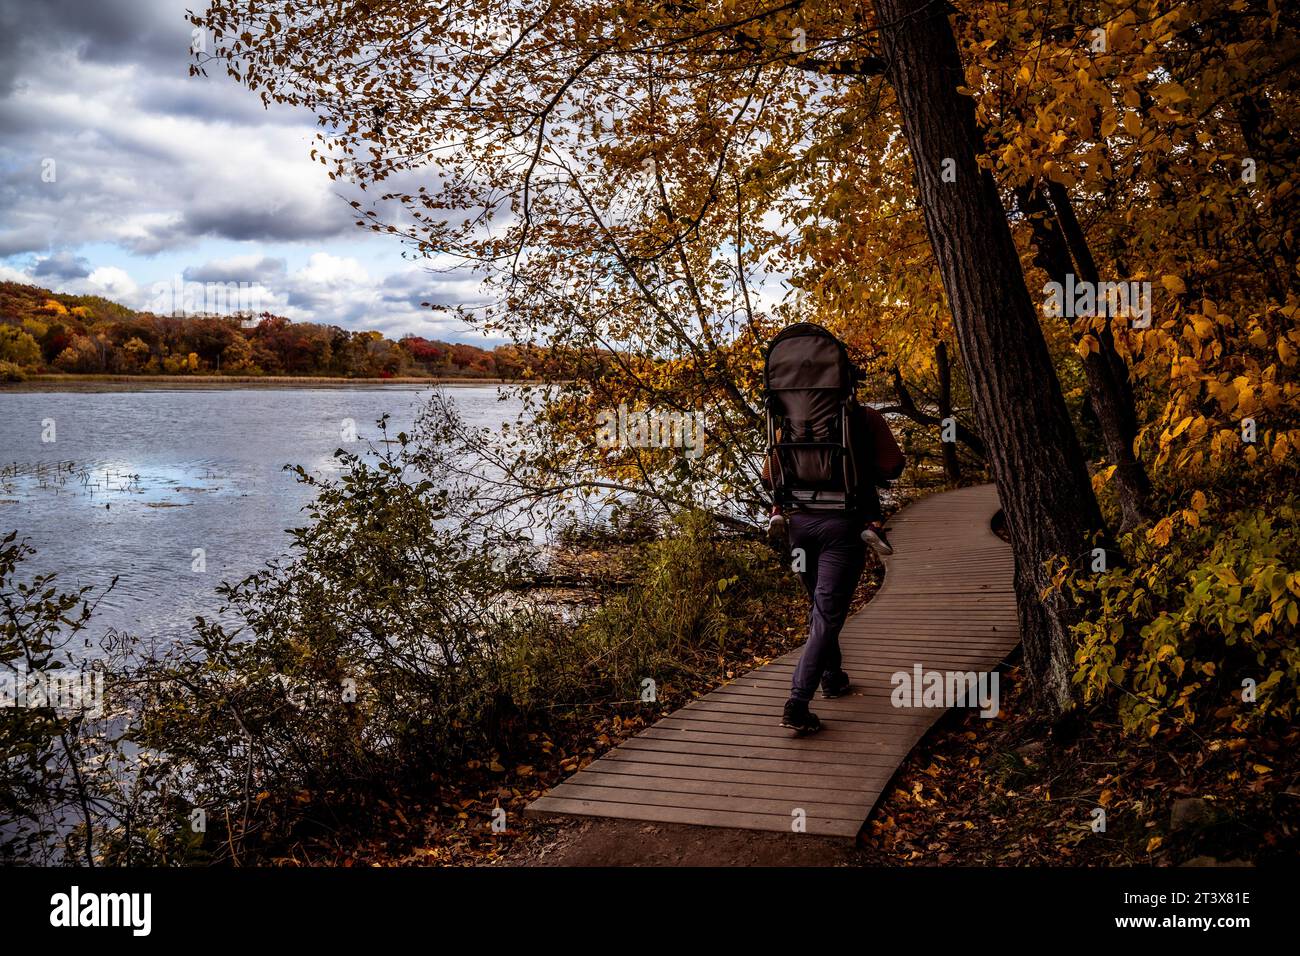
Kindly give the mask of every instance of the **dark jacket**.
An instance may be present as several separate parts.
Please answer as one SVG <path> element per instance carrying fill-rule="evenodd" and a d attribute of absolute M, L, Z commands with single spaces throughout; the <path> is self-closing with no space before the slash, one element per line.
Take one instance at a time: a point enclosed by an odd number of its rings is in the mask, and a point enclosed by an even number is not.
<path fill-rule="evenodd" d="M 906 460 L 884 416 L 873 407 L 855 404 L 850 408 L 850 429 L 856 428 L 853 447 L 863 451 L 867 461 L 858 463 L 863 470 L 869 465 L 872 470 L 871 479 L 876 486 L 885 487 L 889 481 L 896 480 L 903 472 Z"/>

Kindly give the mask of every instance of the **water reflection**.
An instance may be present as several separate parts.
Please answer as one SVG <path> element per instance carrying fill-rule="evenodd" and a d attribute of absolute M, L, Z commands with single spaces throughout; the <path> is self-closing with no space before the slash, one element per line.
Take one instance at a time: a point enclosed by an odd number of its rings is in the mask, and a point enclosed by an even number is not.
<path fill-rule="evenodd" d="M 409 429 L 432 392 L 411 386 L 350 388 L 159 390 L 124 392 L 0 393 L 0 534 L 17 529 L 38 552 L 24 573 L 57 572 L 61 587 L 106 586 L 116 574 L 119 584 L 100 606 L 92 633 L 97 636 L 112 628 L 151 638 L 167 638 L 188 632 L 195 614 L 213 615 L 219 604 L 214 588 L 223 580 L 237 580 L 287 550 L 285 529 L 299 525 L 312 492 L 282 466 L 300 465 L 321 478 L 337 474 L 336 448 L 360 449 L 379 438 L 378 417 L 390 414 L 390 434 Z M 500 401 L 495 387 L 462 387 L 448 390 L 466 424 L 498 429 L 520 411 L 517 400 Z M 41 441 L 53 421 L 56 441 Z M 353 425 L 360 445 L 345 444 Z M 202 550 L 204 569 L 194 570 L 197 550 Z"/>

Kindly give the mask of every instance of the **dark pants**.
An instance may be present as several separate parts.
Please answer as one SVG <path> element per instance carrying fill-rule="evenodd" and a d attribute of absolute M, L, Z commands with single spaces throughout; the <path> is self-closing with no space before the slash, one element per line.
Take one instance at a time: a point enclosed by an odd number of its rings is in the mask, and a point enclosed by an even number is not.
<path fill-rule="evenodd" d="M 793 675 L 791 699 L 811 701 L 821 678 L 842 670 L 839 635 L 846 618 L 851 599 L 864 567 L 867 546 L 860 537 L 864 517 L 833 513 L 796 512 L 789 517 L 790 546 L 796 561 L 799 556 L 797 549 L 802 549 L 804 563 L 801 578 L 812 602 L 809 620 L 809 636 Z"/>

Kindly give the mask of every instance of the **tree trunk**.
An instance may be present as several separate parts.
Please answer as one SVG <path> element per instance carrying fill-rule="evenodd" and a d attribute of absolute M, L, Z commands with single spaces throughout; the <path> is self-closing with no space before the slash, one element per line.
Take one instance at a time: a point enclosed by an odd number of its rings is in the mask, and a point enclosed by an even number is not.
<path fill-rule="evenodd" d="M 1035 703 L 1054 718 L 1073 706 L 1070 676 L 1074 609 L 1057 596 L 1042 597 L 1051 582 L 1044 564 L 1062 555 L 1074 563 L 1105 531 L 1085 465 L 992 175 L 976 163 L 982 147 L 971 99 L 957 92 L 965 80 L 945 5 L 928 0 L 875 0 L 884 52 L 912 156 L 928 232 L 950 304 L 978 424 L 1008 522 L 1018 569 L 1016 580 L 1026 667 Z"/>
<path fill-rule="evenodd" d="M 946 480 L 955 487 L 960 484 L 961 476 L 960 465 L 957 454 L 955 435 L 953 441 L 943 440 L 944 421 L 952 417 L 951 390 L 951 372 L 946 343 L 940 339 L 935 345 L 935 356 L 939 387 L 937 404 L 941 424 L 940 445 Z"/>
<path fill-rule="evenodd" d="M 1099 271 L 1093 258 L 1084 232 L 1076 216 L 1068 191 L 1062 184 L 1048 181 L 1047 186 L 1062 234 L 1077 266 L 1076 276 L 1094 284 L 1100 281 Z M 1103 357 L 1111 369 L 1110 373 L 1119 391 L 1121 408 L 1128 408 L 1128 415 L 1133 418 L 1132 431 L 1136 435 L 1136 415 L 1127 365 L 1114 346 L 1113 332 L 1109 321 L 1098 337 Z"/>
<path fill-rule="evenodd" d="M 1267 177 L 1284 168 L 1279 161 L 1276 136 L 1272 135 L 1275 125 L 1275 114 L 1266 99 L 1256 93 L 1245 93 L 1237 100 L 1236 114 L 1249 157 L 1255 160 L 1257 177 L 1267 182 Z M 1270 296 L 1278 302 L 1285 300 L 1284 273 L 1279 271 L 1278 265 L 1297 262 L 1295 235 L 1291 230 L 1280 231 L 1276 248 L 1269 251 L 1266 262 L 1261 264 L 1261 273 L 1267 284 Z M 1273 206 L 1274 222 L 1289 223 L 1295 196 L 1293 191 L 1284 197 L 1276 197 Z M 1261 248 L 1264 231 L 1257 220 L 1246 225 L 1255 249 Z"/>
<path fill-rule="evenodd" d="M 1138 428 L 1136 412 L 1126 364 L 1115 348 L 1108 321 L 1107 326 L 1097 335 L 1099 349 L 1088 353 L 1083 362 L 1090 403 L 1099 425 L 1109 458 L 1116 468 L 1115 477 L 1122 517 L 1121 528 L 1126 532 L 1149 520 L 1150 483 L 1144 466 L 1133 450 Z M 1097 270 L 1067 196 L 1057 204 L 1057 222 L 1052 219 L 1053 212 L 1036 187 L 1024 186 L 1016 190 L 1017 203 L 1030 222 L 1037 248 L 1036 261 L 1052 280 L 1063 285 L 1069 272 L 1092 282 L 1097 282 Z M 1067 220 L 1073 224 L 1074 242 L 1066 242 L 1072 231 L 1066 227 Z M 1077 251 L 1073 262 L 1071 256 L 1071 247 Z M 1062 216 L 1062 207 L 1069 211 Z"/>

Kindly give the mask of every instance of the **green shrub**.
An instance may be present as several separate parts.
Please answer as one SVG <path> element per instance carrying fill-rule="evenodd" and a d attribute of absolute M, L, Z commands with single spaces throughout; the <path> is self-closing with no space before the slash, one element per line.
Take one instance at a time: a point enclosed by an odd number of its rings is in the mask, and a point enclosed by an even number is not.
<path fill-rule="evenodd" d="M 1294 641 L 1300 610 L 1300 525 L 1294 496 L 1270 508 L 1256 507 L 1215 515 L 1204 493 L 1196 493 L 1190 506 L 1122 541 L 1130 566 L 1095 575 L 1080 574 L 1069 580 L 1068 589 L 1091 609 L 1088 619 L 1077 626 L 1076 681 L 1087 704 L 1116 697 L 1124 729 L 1154 734 L 1165 724 L 1193 725 L 1210 718 L 1230 721 L 1239 728 L 1270 719 L 1288 722 L 1295 716 L 1300 685 L 1300 650 Z M 1243 681 L 1254 681 L 1256 702 L 1243 701 Z"/>
<path fill-rule="evenodd" d="M 17 706 L 17 696 L 30 675 L 67 674 L 69 663 L 64 652 L 91 618 L 92 606 L 90 586 L 73 591 L 59 591 L 52 575 L 39 575 L 27 581 L 19 577 L 20 563 L 34 553 L 13 531 L 0 540 L 0 684 L 15 697 L 0 708 L 0 862 L 58 862 L 67 858 L 85 863 L 93 852 L 91 802 L 106 790 L 103 774 L 112 768 L 102 755 L 93 756 L 102 742 L 102 723 L 89 717 L 86 711 L 35 705 L 31 698 L 24 698 L 25 706 Z"/>
<path fill-rule="evenodd" d="M 680 678 L 717 674 L 719 661 L 752 638 L 749 627 L 789 582 L 781 580 L 781 570 L 769 551 L 751 540 L 721 536 L 716 521 L 702 512 L 685 512 L 677 516 L 661 538 L 642 545 L 633 561 L 633 583 L 574 625 L 561 631 L 558 644 L 535 639 L 509 643 L 506 673 L 510 675 L 512 694 L 525 709 L 565 707 L 605 700 L 637 701 L 646 688 L 645 680 L 653 680 L 659 696 Z"/>
<path fill-rule="evenodd" d="M 516 634 L 518 613 L 508 605 L 505 575 L 496 571 L 485 545 L 473 543 L 448 517 L 446 496 L 425 479 L 405 480 L 405 436 L 400 436 L 400 450 L 372 463 L 357 455 L 338 453 L 343 472 L 336 481 L 318 481 L 297 468 L 299 479 L 318 486 L 307 526 L 293 530 L 290 557 L 221 590 L 234 624 L 199 619 L 193 642 L 177 655 L 154 665 L 150 675 L 155 697 L 140 741 L 184 766 L 186 782 L 198 804 L 224 811 L 247 790 L 322 795 L 358 787 L 381 788 L 427 777 L 431 771 L 448 769 L 494 745 L 501 712 L 512 707 L 502 695 L 501 643 Z"/>

